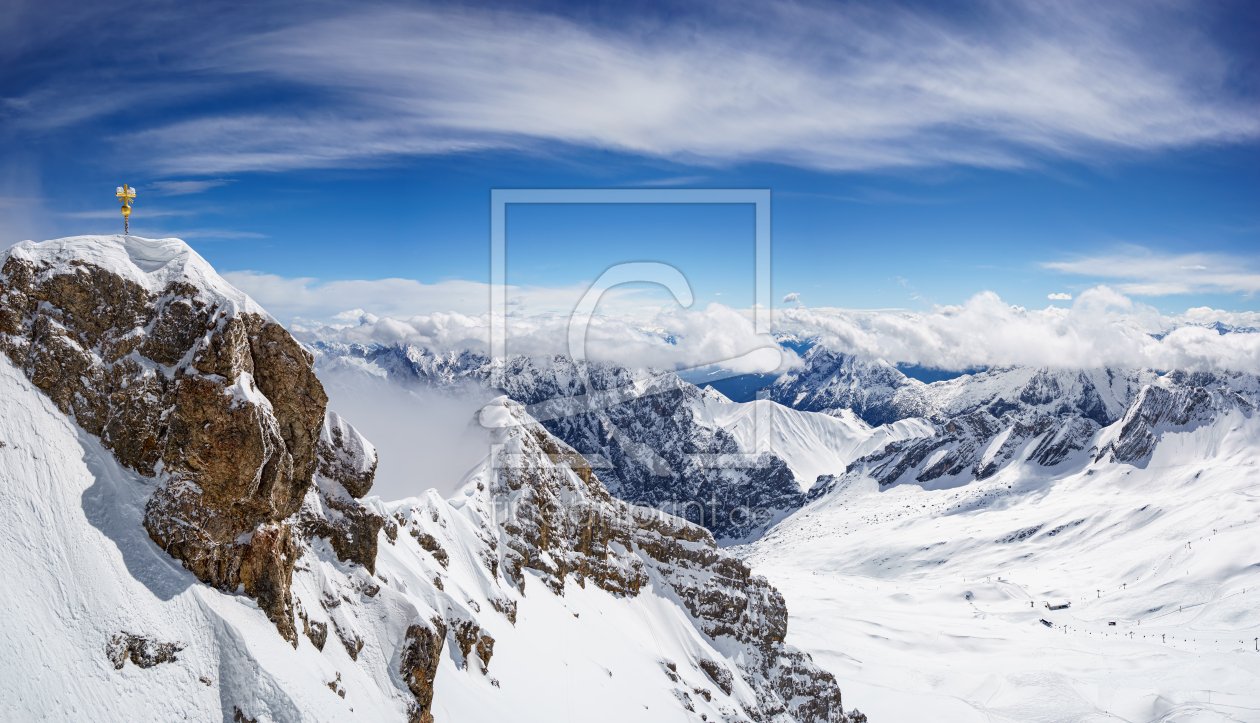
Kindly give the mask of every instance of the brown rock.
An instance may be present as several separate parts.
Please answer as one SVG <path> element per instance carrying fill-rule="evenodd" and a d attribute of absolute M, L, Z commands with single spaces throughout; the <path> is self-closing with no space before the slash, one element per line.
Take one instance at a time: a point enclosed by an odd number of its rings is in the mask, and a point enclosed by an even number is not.
<path fill-rule="evenodd" d="M 317 466 L 316 446 L 324 419 L 328 399 L 313 370 L 313 358 L 287 331 L 277 324 L 266 323 L 250 339 L 257 382 L 264 395 L 270 400 L 282 437 L 293 460 L 293 475 L 298 484 L 292 489 L 282 513 L 284 517 L 297 512 Z"/>
<path fill-rule="evenodd" d="M 488 671 L 488 665 L 492 656 L 495 640 L 487 634 L 483 633 L 480 627 L 474 622 L 456 618 L 451 623 L 451 631 L 459 648 L 464 660 L 464 664 L 466 668 L 471 660 L 471 655 L 475 651 L 478 659 L 482 662 L 481 672 L 485 675 Z"/>
<path fill-rule="evenodd" d="M 478 657 L 482 662 L 482 673 L 487 675 L 489 663 L 493 655 L 494 639 L 488 635 L 483 633 L 479 638 L 476 645 L 476 650 Z"/>
<path fill-rule="evenodd" d="M 304 631 L 308 638 L 317 649 L 322 652 L 327 640 L 327 623 L 321 622 L 311 622 L 304 617 L 303 620 Z"/>
<path fill-rule="evenodd" d="M 707 659 L 700 659 L 699 666 L 705 673 L 725 694 L 730 695 L 733 685 L 733 677 L 730 672 L 726 667 Z"/>
<path fill-rule="evenodd" d="M 360 636 L 352 630 L 345 629 L 338 625 L 334 617 L 333 622 L 334 630 L 339 638 L 351 659 L 357 661 L 358 655 L 364 646 L 364 642 Z"/>
<path fill-rule="evenodd" d="M 282 635 L 297 648 L 297 632 L 294 625 L 293 606 L 290 588 L 294 564 L 299 554 L 289 526 L 271 524 L 256 529 L 242 556 L 240 568 L 240 578 L 247 594 L 255 598 Z"/>
<path fill-rule="evenodd" d="M 298 523 L 301 532 L 308 539 L 319 537 L 328 539 L 339 560 L 358 563 L 374 574 L 379 532 L 386 521 L 383 517 L 368 510 L 348 495 L 338 483 L 321 478 L 319 485 L 321 506 L 307 506 L 303 508 Z M 330 516 L 325 510 L 332 510 L 336 513 Z"/>
<path fill-rule="evenodd" d="M 377 461 L 375 450 L 357 431 L 332 411 L 327 411 L 324 416 L 316 448 L 318 459 L 318 504 L 309 504 L 302 508 L 299 525 L 306 538 L 323 537 L 329 540 L 339 560 L 356 562 L 374 574 L 379 532 L 384 528 L 396 538 L 398 526 L 362 506 L 356 499 L 369 491 L 373 482 Z"/>
<path fill-rule="evenodd" d="M 431 553 L 436 561 L 444 568 L 449 567 L 449 558 L 435 537 L 416 528 L 412 528 L 410 533 L 417 541 L 422 548 Z"/>
<path fill-rule="evenodd" d="M 334 412 L 328 411 L 325 416 L 318 442 L 319 472 L 323 477 L 339 483 L 353 498 L 362 498 L 370 491 L 377 465 L 377 454 L 355 429 Z"/>
<path fill-rule="evenodd" d="M 321 464 L 319 444 L 328 399 L 312 368 L 312 357 L 282 327 L 258 314 L 220 307 L 226 299 L 176 279 L 157 294 L 116 273 L 75 258 L 58 267 L 9 255 L 0 271 L 0 348 L 57 406 L 112 451 L 120 463 L 147 477 L 161 473 L 161 483 L 146 507 L 145 526 L 152 539 L 204 582 L 229 591 L 241 586 L 258 601 L 284 637 L 296 645 L 297 635 L 289 586 L 298 547 L 286 520 L 299 511 Z M 374 568 L 376 536 L 383 521 L 348 496 L 325 497 L 325 505 L 336 510 L 337 523 L 305 523 L 304 529 L 328 534 L 341 557 Z M 331 461 L 323 466 L 360 495 L 370 487 L 375 465 L 338 469 L 334 463 L 347 457 L 332 439 Z M 352 429 L 342 424 L 338 431 L 345 438 Z"/>
<path fill-rule="evenodd" d="M 409 723 L 433 723 L 431 708 L 433 697 L 433 682 L 436 675 L 447 631 L 446 625 L 440 620 L 430 620 L 430 626 L 414 624 L 408 628 L 401 657 L 400 671 L 409 689 L 415 697 L 409 716 Z"/>

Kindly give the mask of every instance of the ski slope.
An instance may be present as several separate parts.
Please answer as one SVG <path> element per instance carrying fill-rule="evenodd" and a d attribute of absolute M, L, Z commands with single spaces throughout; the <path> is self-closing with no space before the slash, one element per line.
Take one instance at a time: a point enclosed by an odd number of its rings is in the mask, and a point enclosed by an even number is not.
<path fill-rule="evenodd" d="M 935 489 L 905 483 L 878 490 L 874 480 L 858 477 L 796 513 L 742 553 L 784 593 L 791 613 L 788 641 L 807 651 L 840 680 L 848 700 L 876 720 L 1001 721 L 1040 723 L 1113 719 L 1128 721 L 1260 721 L 1260 471 L 1260 414 L 1233 410 L 1207 425 L 1165 432 L 1151 460 L 1143 467 L 1094 461 L 1084 453 L 1051 468 L 1016 463 L 983 482 L 958 482 Z M 1045 601 L 1070 600 L 1070 608 L 1050 611 Z"/>

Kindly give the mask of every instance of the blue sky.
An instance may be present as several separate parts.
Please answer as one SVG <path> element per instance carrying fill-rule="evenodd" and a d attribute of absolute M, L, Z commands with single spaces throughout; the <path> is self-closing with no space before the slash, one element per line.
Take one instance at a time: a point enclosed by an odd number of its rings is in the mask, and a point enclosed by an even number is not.
<path fill-rule="evenodd" d="M 395 304 L 369 308 L 384 291 L 345 295 L 345 307 L 401 314 L 485 305 L 474 283 L 488 280 L 489 188 L 658 187 L 770 188 L 774 197 L 774 298 L 794 293 L 809 307 L 924 309 L 992 290 L 1007 302 L 1037 309 L 1103 283 L 1168 314 L 1203 305 L 1231 311 L 1260 311 L 1260 15 L 1250 3 L 1184 3 L 744 4 L 642 5 L 630 13 L 613 5 L 263 4 L 249 10 L 207 4 L 57 5 L 21 0 L 0 32 L 5 75 L 0 81 L 0 243 L 121 230 L 112 188 L 126 181 L 140 189 L 132 224 L 135 234 L 183 237 L 222 271 L 245 272 L 277 289 L 270 302 L 289 315 L 326 316 L 334 307 L 285 299 L 283 288 L 313 289 L 340 280 L 412 279 L 426 290 Z M 521 207 L 509 212 L 509 282 L 525 289 L 533 311 L 560 307 L 612 262 L 645 260 L 673 262 L 689 277 L 698 300 L 746 307 L 752 300 L 752 210 L 738 207 Z"/>

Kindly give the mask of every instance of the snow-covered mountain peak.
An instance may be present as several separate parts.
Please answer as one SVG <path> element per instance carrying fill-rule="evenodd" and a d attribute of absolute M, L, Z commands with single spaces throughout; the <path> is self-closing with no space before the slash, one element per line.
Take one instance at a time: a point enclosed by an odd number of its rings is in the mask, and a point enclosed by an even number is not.
<path fill-rule="evenodd" d="M 133 236 L 115 235 L 93 236 L 88 235 L 39 242 L 27 241 L 12 246 L 0 253 L 0 268 L 11 258 L 30 263 L 40 280 L 68 274 L 88 266 L 95 267 L 135 284 L 154 295 L 165 294 L 172 284 L 190 284 L 198 290 L 198 298 L 204 302 L 220 305 L 230 313 L 255 313 L 274 323 L 273 318 L 248 296 L 223 279 L 205 259 L 183 241 L 177 238 L 149 239 Z"/>
<path fill-rule="evenodd" d="M 710 720 L 833 723 L 865 720 L 843 713 L 836 679 L 784 642 L 788 614 L 781 595 L 695 524 L 613 498 L 584 457 L 533 418 L 523 404 L 501 397 L 482 413 L 496 444 L 449 503 L 432 491 L 395 504 L 369 497 L 381 451 L 332 410 L 309 351 L 180 242 L 106 237 L 82 237 L 10 248 L 0 271 L 0 478 L 3 484 L 0 567 L 24 575 L 2 637 L 10 662 L 0 667 L 0 712 L 7 719 L 300 721 L 389 720 L 425 723 L 471 720 L 553 720 L 559 699 L 577 718 L 630 722 L 688 715 Z M 578 393 L 576 378 L 600 389 L 635 384 L 612 365 L 574 376 L 571 361 L 518 365 L 519 390 Z M 473 358 L 435 358 L 407 350 L 386 360 L 450 371 Z M 363 369 L 375 361 L 345 356 Z"/>
<path fill-rule="evenodd" d="M 1122 416 L 1136 393 L 1147 384 L 1155 383 L 1159 375 L 1146 370 L 1009 367 L 995 368 L 927 384 L 905 376 L 900 370 L 881 360 L 864 360 L 817 344 L 804 356 L 804 366 L 779 378 L 769 389 L 771 398 L 789 407 L 809 411 L 848 409 L 875 426 L 913 417 L 924 417 L 940 423 L 954 417 L 984 411 L 998 419 L 1012 412 L 1022 419 L 1048 414 L 1074 413 L 1106 425 Z"/>
<path fill-rule="evenodd" d="M 926 432 L 890 440 L 886 446 L 859 459 L 846 470 L 850 477 L 868 475 L 884 486 L 900 481 L 936 485 L 987 479 L 1003 467 L 1028 462 L 1051 468 L 1073 457 L 1102 459 L 1109 451 L 1116 460 L 1139 462 L 1149 457 L 1161 429 L 1189 424 L 1190 420 L 1215 418 L 1231 407 L 1254 405 L 1260 397 L 1260 377 L 1240 372 L 1197 372 L 1107 368 L 1087 369 L 1016 367 L 995 368 L 927 384 L 908 378 L 890 366 L 815 346 L 805 357 L 805 367 L 779 379 L 771 389 L 771 396 L 786 405 L 833 414 L 853 414 L 872 424 L 887 425 L 917 418 L 932 425 Z M 827 481 L 826 489 L 844 487 L 834 479 Z M 813 491 L 811 499 L 825 491 L 821 488 Z"/>
<path fill-rule="evenodd" d="M 814 345 L 803 356 L 803 366 L 778 378 L 768 390 L 770 398 L 786 406 L 805 411 L 824 411 L 842 408 L 852 409 L 865 421 L 874 426 L 913 416 L 928 416 L 922 398 L 924 383 L 907 377 L 891 365 L 881 360 L 863 360 L 853 355 L 835 351 L 823 345 Z"/>

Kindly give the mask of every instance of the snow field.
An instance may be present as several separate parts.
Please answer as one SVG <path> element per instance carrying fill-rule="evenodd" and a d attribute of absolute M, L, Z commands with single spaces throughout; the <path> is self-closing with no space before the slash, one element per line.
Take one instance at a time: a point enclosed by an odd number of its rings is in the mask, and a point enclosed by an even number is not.
<path fill-rule="evenodd" d="M 1130 721 L 1260 721 L 1260 657 L 1254 640 L 1260 630 L 1260 418 L 1234 411 L 1210 425 L 1166 435 L 1147 467 L 1092 462 L 1083 454 L 1051 468 L 1017 464 L 982 482 L 953 481 L 930 490 L 911 484 L 877 490 L 874 480 L 858 480 L 807 507 L 746 549 L 746 558 L 784 593 L 791 615 L 788 642 L 806 650 L 840 679 L 847 705 L 859 707 L 875 720 L 912 720 L 929 711 L 939 721 L 1082 721 L 1112 717 Z M 1070 599 L 1069 609 L 1049 611 L 1045 600 Z"/>

